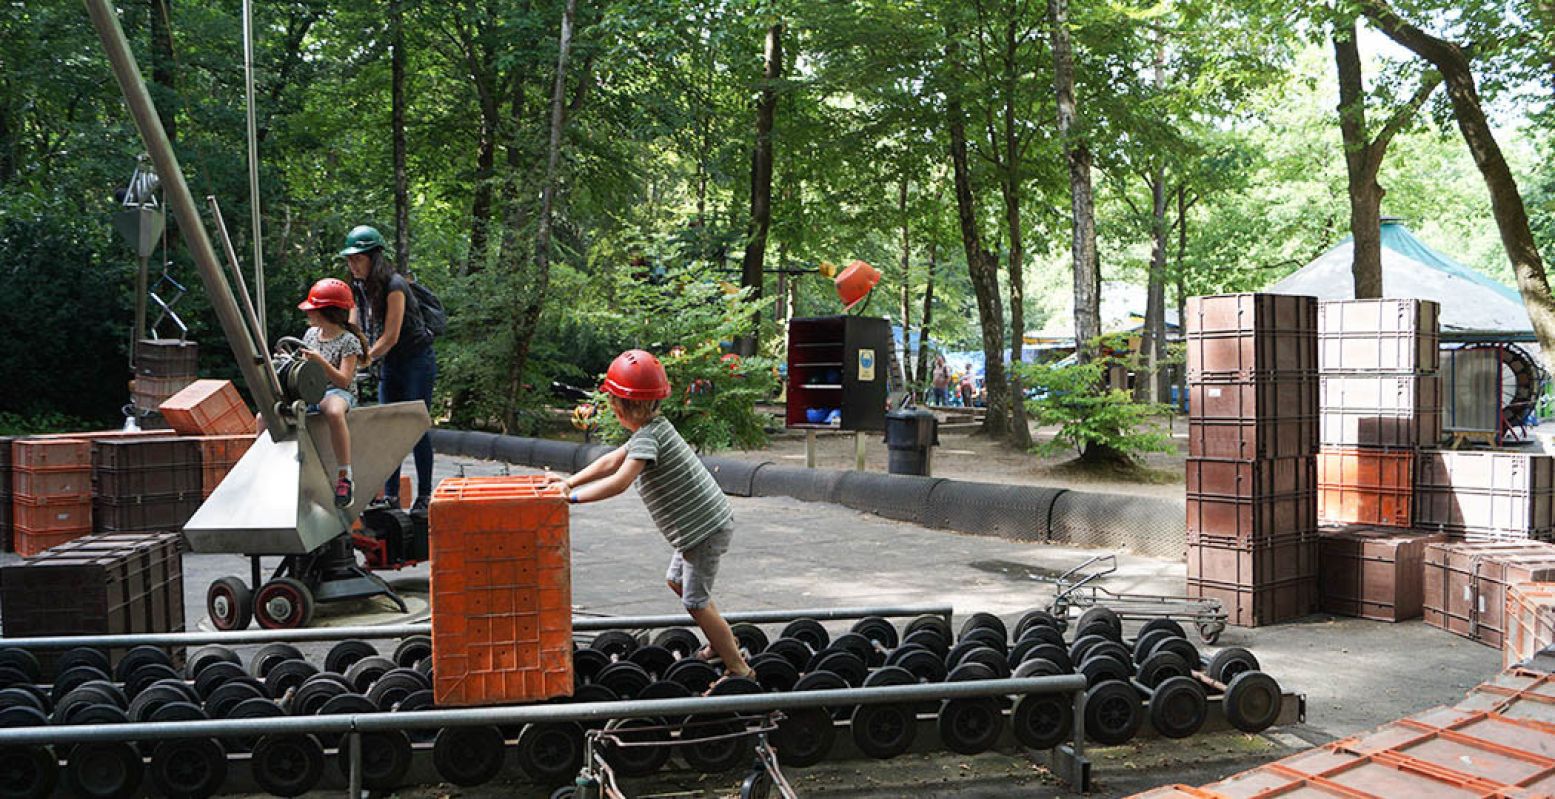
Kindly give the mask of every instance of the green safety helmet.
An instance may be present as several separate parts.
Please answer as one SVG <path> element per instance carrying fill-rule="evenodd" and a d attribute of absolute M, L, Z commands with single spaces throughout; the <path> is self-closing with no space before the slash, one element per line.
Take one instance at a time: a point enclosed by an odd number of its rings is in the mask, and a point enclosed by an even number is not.
<path fill-rule="evenodd" d="M 384 248 L 386 244 L 382 235 L 376 228 L 366 225 L 359 225 L 351 230 L 346 236 L 343 249 L 338 253 L 342 257 Z"/>

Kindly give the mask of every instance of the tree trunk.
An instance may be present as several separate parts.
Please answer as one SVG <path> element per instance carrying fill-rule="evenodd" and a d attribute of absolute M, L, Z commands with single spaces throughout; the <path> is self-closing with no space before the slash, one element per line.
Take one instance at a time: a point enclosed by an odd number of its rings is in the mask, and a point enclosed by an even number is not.
<path fill-rule="evenodd" d="M 532 341 L 547 296 L 551 261 L 552 224 L 567 106 L 566 101 L 567 64 L 571 48 L 577 0 L 566 0 L 560 29 L 558 58 L 552 96 L 546 167 L 542 186 L 541 203 L 537 225 L 534 265 L 534 279 L 522 301 L 521 311 L 515 315 L 514 351 L 509 374 L 509 394 L 504 410 L 504 427 L 510 431 L 516 427 L 516 410 Z"/>
<path fill-rule="evenodd" d="M 177 142 L 176 118 L 179 105 L 176 83 L 176 70 L 171 23 L 171 5 L 174 0 L 149 0 L 151 8 L 150 19 L 152 96 L 169 141 Z"/>
<path fill-rule="evenodd" d="M 911 290 L 910 229 L 908 219 L 908 206 L 909 182 L 904 171 L 899 181 L 898 210 L 900 221 L 900 250 L 899 271 L 901 283 L 899 309 L 900 323 L 902 330 L 902 350 L 901 365 L 904 389 L 911 390 L 917 385 L 916 376 L 910 356 L 911 323 L 912 314 L 911 299 Z"/>
<path fill-rule="evenodd" d="M 928 245 L 924 296 L 921 317 L 919 340 L 916 356 L 916 373 L 922 381 L 930 375 L 928 369 L 929 344 L 931 336 L 932 310 L 937 256 L 937 238 L 931 234 Z"/>
<path fill-rule="evenodd" d="M 1176 192 L 1177 226 L 1178 238 L 1175 273 L 1176 303 L 1180 331 L 1186 332 L 1186 301 L 1187 297 L 1186 264 L 1186 252 L 1188 244 L 1188 224 L 1186 215 L 1192 203 L 1187 198 L 1187 186 L 1180 185 Z M 1180 366 L 1175 370 L 1176 374 L 1175 384 L 1178 388 L 1179 397 L 1186 397 L 1186 368 Z"/>
<path fill-rule="evenodd" d="M 986 411 L 983 429 L 990 439 L 1001 440 L 1009 433 L 1007 406 L 1009 386 L 1004 373 L 1002 332 L 1004 328 L 1002 304 L 998 284 L 998 258 L 984 247 L 978 226 L 976 203 L 971 179 L 963 108 L 958 97 L 953 94 L 947 103 L 950 149 L 959 222 L 971 280 L 977 302 L 985 364 Z M 948 55 L 954 64 L 954 45 L 950 46 Z"/>
<path fill-rule="evenodd" d="M 482 119 L 479 125 L 477 162 L 471 214 L 471 225 L 468 254 L 465 269 L 466 275 L 478 272 L 484 267 L 487 253 L 490 223 L 492 218 L 494 166 L 497 130 L 496 105 L 494 99 L 490 104 L 482 102 Z"/>
<path fill-rule="evenodd" d="M 757 104 L 755 147 L 752 162 L 750 230 L 742 263 L 741 286 L 751 289 L 753 297 L 761 297 L 763 287 L 765 253 L 771 218 L 771 193 L 773 173 L 773 155 L 772 136 L 777 99 L 776 81 L 781 77 L 783 63 L 782 46 L 782 23 L 776 23 L 767 28 L 764 58 L 764 82 L 760 99 Z M 740 337 L 737 347 L 741 355 L 755 355 L 759 345 L 760 313 L 753 314 L 750 335 Z"/>
<path fill-rule="evenodd" d="M 1090 360 L 1094 341 L 1100 334 L 1099 291 L 1100 276 L 1095 231 L 1094 197 L 1091 180 L 1092 157 L 1087 145 L 1075 132 L 1077 112 L 1074 89 L 1075 81 L 1068 13 L 1068 0 L 1048 0 L 1054 67 L 1054 80 L 1059 134 L 1064 140 L 1064 151 L 1068 163 L 1071 199 L 1074 318 L 1077 357 L 1083 362 Z"/>
<path fill-rule="evenodd" d="M 1019 367 L 1023 360 L 1024 328 L 1024 278 L 1023 267 L 1024 251 L 1021 212 L 1021 157 L 1016 108 L 1018 43 L 1015 17 L 1011 15 L 1005 30 L 1003 69 L 1003 134 L 1002 138 L 1004 170 L 1003 195 L 1008 243 L 1007 279 L 1010 307 L 1010 444 L 1025 451 L 1033 446 L 1024 403 L 1024 392 Z"/>
<path fill-rule="evenodd" d="M 1380 243 L 1380 208 L 1383 192 L 1376 179 L 1378 165 L 1370 162 L 1370 149 L 1366 127 L 1365 104 L 1361 62 L 1356 42 L 1356 26 L 1352 20 L 1345 31 L 1337 25 L 1332 37 L 1339 87 L 1339 117 L 1346 165 L 1353 251 L 1352 269 L 1354 296 L 1357 300 L 1383 297 Z"/>
<path fill-rule="evenodd" d="M 1152 251 L 1147 283 L 1147 297 L 1143 336 L 1146 375 L 1145 392 L 1150 402 L 1163 402 L 1167 400 L 1163 370 L 1165 361 L 1166 331 L 1164 314 L 1168 227 L 1167 222 L 1167 171 L 1163 161 L 1156 164 L 1151 179 L 1152 205 L 1151 229 L 1152 235 Z M 1165 91 L 1165 45 L 1158 37 L 1154 63 L 1154 81 L 1157 91 Z"/>
<path fill-rule="evenodd" d="M 391 36 L 391 129 L 393 160 L 395 216 L 395 245 L 396 263 L 402 268 L 409 269 L 409 220 L 408 177 L 406 163 L 405 115 L 406 108 L 405 87 L 405 60 L 403 26 L 403 0 L 391 0 L 389 5 Z"/>

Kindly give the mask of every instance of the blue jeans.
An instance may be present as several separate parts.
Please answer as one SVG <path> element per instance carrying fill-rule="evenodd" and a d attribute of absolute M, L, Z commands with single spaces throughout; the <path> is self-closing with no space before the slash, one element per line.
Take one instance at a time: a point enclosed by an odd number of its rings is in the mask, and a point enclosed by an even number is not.
<path fill-rule="evenodd" d="M 437 374 L 435 351 L 429 345 L 419 353 L 398 361 L 384 360 L 381 365 L 379 388 L 379 400 L 381 404 L 417 400 L 424 401 L 430 413 L 433 388 Z M 429 435 L 423 435 L 414 448 L 413 453 L 417 476 L 417 496 L 431 498 L 433 472 L 433 450 Z M 385 483 L 385 497 L 393 499 L 399 496 L 400 468 L 396 468 Z"/>

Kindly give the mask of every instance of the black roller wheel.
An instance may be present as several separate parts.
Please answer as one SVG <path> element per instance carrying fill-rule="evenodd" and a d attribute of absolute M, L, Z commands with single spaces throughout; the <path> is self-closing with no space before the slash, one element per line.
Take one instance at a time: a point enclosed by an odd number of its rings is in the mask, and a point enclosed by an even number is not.
<path fill-rule="evenodd" d="M 69 723 L 79 725 L 123 724 L 128 722 L 129 718 L 124 710 L 114 705 L 108 704 L 88 705 L 72 714 Z"/>
<path fill-rule="evenodd" d="M 104 742 L 86 742 L 74 745 L 67 756 L 65 770 L 65 785 L 70 792 L 83 799 L 128 799 L 137 793 L 144 775 L 144 765 L 139 753 L 127 742 Z"/>
<path fill-rule="evenodd" d="M 91 685 L 83 685 L 72 690 L 59 699 L 55 704 L 49 720 L 54 724 L 71 724 L 73 715 L 88 707 L 95 705 L 113 705 L 112 701 L 103 690 Z"/>
<path fill-rule="evenodd" d="M 965 662 L 950 670 L 946 678 L 946 682 L 969 682 L 995 679 L 995 674 L 986 664 L 974 662 Z"/>
<path fill-rule="evenodd" d="M 701 641 L 695 633 L 688 629 L 676 627 L 663 629 L 652 638 L 652 644 L 663 648 L 683 658 L 693 657 L 702 645 Z"/>
<path fill-rule="evenodd" d="M 1137 675 L 1140 682 L 1153 689 L 1170 678 L 1191 676 L 1190 666 L 1175 652 L 1163 650 L 1152 654 L 1139 664 Z"/>
<path fill-rule="evenodd" d="M 572 653 L 575 685 L 582 685 L 593 681 L 597 674 L 612 663 L 610 657 L 604 653 L 591 648 L 585 648 Z"/>
<path fill-rule="evenodd" d="M 743 723 L 731 717 L 723 715 L 690 716 L 681 734 L 682 745 L 678 748 L 682 757 L 693 770 L 706 774 L 725 773 L 749 764 L 752 754 L 752 745 L 750 739 L 742 736 L 707 740 L 701 739 L 719 736 L 735 736 L 745 728 Z"/>
<path fill-rule="evenodd" d="M 396 648 L 392 658 L 398 666 L 406 668 L 414 667 L 415 663 L 432 655 L 432 642 L 430 636 L 420 635 L 406 637 Z"/>
<path fill-rule="evenodd" d="M 255 698 L 242 701 L 228 711 L 225 718 L 232 719 L 278 718 L 286 715 L 276 702 L 267 698 Z M 257 741 L 251 737 L 223 738 L 223 744 L 229 752 L 250 752 Z"/>
<path fill-rule="evenodd" d="M 769 799 L 775 782 L 770 774 L 763 768 L 749 773 L 742 782 L 739 794 L 739 799 Z"/>
<path fill-rule="evenodd" d="M 1249 671 L 1260 671 L 1260 664 L 1254 655 L 1247 650 L 1239 647 L 1230 647 L 1216 652 L 1210 659 L 1206 671 L 1212 679 L 1227 684 L 1239 674 Z"/>
<path fill-rule="evenodd" d="M 828 690 L 837 690 L 849 687 L 847 682 L 839 675 L 826 671 L 812 671 L 801 677 L 800 681 L 794 687 L 793 691 Z M 825 708 L 834 718 L 841 719 L 848 718 L 852 712 L 852 706 L 835 706 Z"/>
<path fill-rule="evenodd" d="M 313 789 L 322 778 L 325 766 L 323 748 L 314 736 L 301 734 L 263 735 L 254 746 L 251 758 L 252 775 L 257 785 L 268 794 L 284 797 L 300 796 Z"/>
<path fill-rule="evenodd" d="M 209 645 L 197 649 L 186 658 L 184 676 L 189 680 L 194 680 L 203 668 L 216 662 L 228 662 L 242 666 L 241 660 L 235 652 L 227 647 L 219 645 Z"/>
<path fill-rule="evenodd" d="M 1018 620 L 1013 631 L 1013 635 L 1016 640 L 1023 638 L 1032 627 L 1045 627 L 1051 629 L 1055 632 L 1060 632 L 1060 625 L 1056 617 L 1046 609 L 1033 609 L 1023 614 Z"/>
<path fill-rule="evenodd" d="M 188 702 L 168 702 L 152 711 L 148 720 L 152 723 L 159 723 L 209 720 L 209 717 L 205 711 L 198 706 Z"/>
<path fill-rule="evenodd" d="M 615 662 L 598 673 L 595 678 L 595 683 L 606 687 L 615 692 L 618 697 L 625 699 L 635 698 L 647 685 L 653 682 L 653 678 L 644 668 L 633 662 L 628 660 Z"/>
<path fill-rule="evenodd" d="M 1048 660 L 1056 665 L 1065 673 L 1073 672 L 1074 666 L 1068 655 L 1067 650 L 1060 646 L 1049 643 L 1041 643 L 1027 651 L 1023 659 L 1039 658 Z"/>
<path fill-rule="evenodd" d="M 773 736 L 773 741 L 780 763 L 785 766 L 804 768 L 818 764 L 828 756 L 836 741 L 836 729 L 831 715 L 823 708 L 795 708 L 784 712 L 784 716 Z"/>
<path fill-rule="evenodd" d="M 582 768 L 584 753 L 583 727 L 570 722 L 547 722 L 527 725 L 519 735 L 515 752 L 521 770 L 533 781 L 543 786 L 552 787 L 571 782 Z"/>
<path fill-rule="evenodd" d="M 1105 643 L 1110 639 L 1097 635 L 1090 635 L 1077 638 L 1069 647 L 1068 654 L 1071 661 L 1077 665 L 1083 662 L 1085 653 L 1092 647 Z"/>
<path fill-rule="evenodd" d="M 859 750 L 868 756 L 879 759 L 889 759 L 905 753 L 911 746 L 916 735 L 917 723 L 913 707 L 909 705 L 860 705 L 852 712 L 851 731 L 855 744 Z"/>
<path fill-rule="evenodd" d="M 131 703 L 128 712 L 130 718 L 135 722 L 148 721 L 152 713 L 162 705 L 172 702 L 183 702 L 188 700 L 187 696 L 182 692 L 168 685 L 153 685 L 139 693 Z"/>
<path fill-rule="evenodd" d="M 1148 706 L 1148 713 L 1152 726 L 1164 737 L 1178 739 L 1189 737 L 1195 733 L 1203 726 L 1208 714 L 1207 698 L 1203 687 L 1197 680 L 1187 676 L 1175 676 L 1163 680 L 1155 689 Z"/>
<path fill-rule="evenodd" d="M 718 677 L 717 669 L 710 664 L 693 658 L 681 660 L 667 670 L 663 678 L 681 684 L 694 694 L 699 694 L 705 691 Z"/>
<path fill-rule="evenodd" d="M 51 796 L 58 780 L 58 764 L 54 756 L 47 748 L 39 746 L 0 747 L 0 799 L 46 799 Z"/>
<path fill-rule="evenodd" d="M 1132 647 L 1132 653 L 1136 662 L 1141 662 L 1151 654 L 1156 644 L 1165 639 L 1175 637 L 1168 630 L 1155 630 L 1148 632 L 1142 633 L 1135 641 Z"/>
<path fill-rule="evenodd" d="M 137 669 L 124 680 L 124 692 L 127 698 L 132 699 L 145 689 L 153 684 L 163 680 L 182 680 L 181 675 L 172 667 L 161 664 L 152 663 L 144 665 Z"/>
<path fill-rule="evenodd" d="M 208 697 L 220 686 L 229 681 L 247 676 L 244 669 L 231 663 L 219 662 L 209 665 L 201 671 L 194 684 L 195 691 L 201 699 Z"/>
<path fill-rule="evenodd" d="M 826 647 L 830 642 L 830 635 L 823 625 L 814 619 L 800 618 L 789 623 L 782 629 L 780 637 L 796 639 L 802 642 L 811 649 L 817 651 Z"/>
<path fill-rule="evenodd" d="M 391 711 L 410 694 L 431 688 L 430 680 L 412 669 L 398 668 L 386 673 L 373 684 L 365 696 L 381 711 Z"/>
<path fill-rule="evenodd" d="M 393 712 L 402 713 L 412 713 L 435 709 L 434 696 L 432 690 L 424 690 L 410 694 L 395 707 Z M 421 744 L 433 742 L 437 732 L 437 728 L 407 729 L 408 735 L 414 743 Z"/>
<path fill-rule="evenodd" d="M 995 745 L 1003 729 L 1004 718 L 998 701 L 991 697 L 946 700 L 943 704 L 937 719 L 937 728 L 942 741 L 950 750 L 963 755 L 975 755 L 989 750 Z"/>
<path fill-rule="evenodd" d="M 668 746 L 617 746 L 606 742 L 604 749 L 604 757 L 617 774 L 631 778 L 644 777 L 655 773 L 667 763 L 672 749 Z M 614 735 L 624 743 L 667 743 L 671 737 L 662 718 L 627 719 L 616 726 Z"/>
<path fill-rule="evenodd" d="M 921 629 L 929 629 L 935 631 L 943 641 L 949 642 L 953 637 L 953 629 L 944 616 L 928 614 L 916 617 L 905 626 L 904 632 L 907 636 Z"/>
<path fill-rule="evenodd" d="M 207 591 L 206 608 L 213 627 L 221 631 L 229 631 L 247 629 L 253 617 L 253 596 L 249 588 L 243 580 L 235 576 L 225 576 L 211 583 Z"/>
<path fill-rule="evenodd" d="M 1016 641 L 1035 640 L 1042 643 L 1047 643 L 1062 647 L 1066 645 L 1063 634 L 1056 628 L 1038 624 L 1034 624 L 1026 629 L 1024 633 Z"/>
<path fill-rule="evenodd" d="M 324 671 L 342 675 L 355 663 L 364 658 L 378 655 L 376 648 L 370 643 L 362 640 L 350 639 L 335 644 L 326 655 L 324 663 Z"/>
<path fill-rule="evenodd" d="M 942 658 L 927 650 L 914 650 L 897 657 L 894 664 L 908 671 L 920 682 L 936 683 L 945 681 L 948 671 Z"/>
<path fill-rule="evenodd" d="M 303 653 L 296 647 L 290 644 L 282 643 L 271 643 L 263 646 L 255 652 L 249 664 L 249 673 L 254 677 L 261 680 L 266 680 L 274 668 L 281 663 L 291 661 L 305 661 Z"/>
<path fill-rule="evenodd" d="M 267 692 L 273 699 L 281 700 L 289 690 L 297 689 L 308 680 L 320 673 L 317 667 L 304 660 L 287 660 L 276 664 L 270 668 L 264 679 Z"/>
<path fill-rule="evenodd" d="M 977 642 L 998 652 L 1002 655 L 1008 652 L 1009 646 L 1007 640 L 995 630 L 988 628 L 976 628 L 969 631 L 959 639 L 958 643 L 967 642 Z"/>
<path fill-rule="evenodd" d="M 613 659 L 625 658 L 640 645 L 637 639 L 632 635 L 623 631 L 615 630 L 600 632 L 590 644 L 589 648 L 602 653 Z"/>
<path fill-rule="evenodd" d="M 1091 647 L 1085 652 L 1081 659 L 1082 664 L 1086 659 L 1101 656 L 1112 657 L 1132 670 L 1133 659 L 1131 651 L 1120 643 L 1109 640 Z"/>
<path fill-rule="evenodd" d="M 836 637 L 829 646 L 830 651 L 845 651 L 852 654 L 867 665 L 879 665 L 884 659 L 875 646 L 866 638 L 860 634 L 849 632 Z"/>
<path fill-rule="evenodd" d="M 759 654 L 765 650 L 769 642 L 767 635 L 756 625 L 744 623 L 731 625 L 731 631 L 734 635 L 741 649 L 749 656 Z"/>
<path fill-rule="evenodd" d="M 783 657 L 793 666 L 796 671 L 803 671 L 813 652 L 809 644 L 800 639 L 785 637 L 771 642 L 764 654 L 771 654 Z"/>
<path fill-rule="evenodd" d="M 1245 671 L 1234 677 L 1228 685 L 1223 702 L 1225 714 L 1230 723 L 1240 731 L 1248 733 L 1258 733 L 1273 725 L 1281 710 L 1283 698 L 1280 686 L 1272 677 L 1260 671 Z"/>
<path fill-rule="evenodd" d="M 226 778 L 227 762 L 225 751 L 215 739 L 166 739 L 156 744 L 151 753 L 149 776 L 152 786 L 158 793 L 171 799 L 205 799 L 219 792 Z"/>
<path fill-rule="evenodd" d="M 1076 639 L 1091 636 L 1099 636 L 1118 643 L 1121 639 L 1115 628 L 1102 619 L 1093 619 L 1076 628 L 1075 635 Z"/>
<path fill-rule="evenodd" d="M 980 612 L 971 614 L 962 625 L 959 632 L 958 639 L 963 638 L 973 629 L 989 629 L 995 631 L 1002 640 L 1008 640 L 1008 629 L 1004 623 L 998 616 L 984 612 Z"/>
<path fill-rule="evenodd" d="M 405 732 L 397 730 L 358 733 L 362 749 L 361 767 L 364 788 L 376 791 L 390 791 L 403 785 L 412 764 L 412 742 Z M 349 779 L 350 769 L 350 751 L 343 740 L 337 761 L 343 775 Z"/>
<path fill-rule="evenodd" d="M 1117 680 L 1111 680 L 1092 687 L 1086 692 L 1085 707 L 1085 735 L 1096 743 L 1107 746 L 1123 744 L 1134 737 L 1143 719 L 1140 698 L 1135 688 L 1129 683 Z"/>
<path fill-rule="evenodd" d="M 28 677 L 26 673 L 19 669 L 8 666 L 0 666 L 0 688 L 10 687 L 22 685 L 31 685 L 35 682 Z"/>
<path fill-rule="evenodd" d="M 316 714 L 330 699 L 348 693 L 348 689 L 334 680 L 326 679 L 323 673 L 304 682 L 292 696 L 288 710 L 292 716 L 308 716 Z"/>
<path fill-rule="evenodd" d="M 343 675 L 357 693 L 364 693 L 383 675 L 397 667 L 393 660 L 379 656 L 370 656 L 354 662 Z"/>
<path fill-rule="evenodd" d="M 1056 676 L 1069 673 L 1060 669 L 1056 664 L 1044 658 L 1028 658 L 1019 665 L 1012 674 L 1013 677 L 1022 678 L 1041 676 Z"/>
<path fill-rule="evenodd" d="M 1161 651 L 1169 651 L 1175 653 L 1191 666 L 1196 667 L 1201 663 L 1202 659 L 1196 647 L 1189 641 L 1183 638 L 1170 637 L 1159 640 L 1148 654 Z"/>
<path fill-rule="evenodd" d="M 375 713 L 378 709 L 364 695 L 353 693 L 343 693 L 330 699 L 319 708 L 317 715 L 323 716 L 368 714 Z M 342 733 L 318 733 L 319 741 L 327 748 L 335 748 L 341 744 Z"/>
<path fill-rule="evenodd" d="M 641 646 L 629 655 L 629 661 L 639 666 L 649 674 L 657 678 L 663 675 L 676 661 L 676 655 L 664 647 L 650 644 L 645 646 Z"/>
<path fill-rule="evenodd" d="M 289 577 L 281 577 L 273 580 L 260 587 L 254 596 L 254 617 L 264 629 L 299 629 L 307 627 L 311 622 L 314 613 L 315 603 L 312 591 L 302 581 Z"/>
<path fill-rule="evenodd" d="M 10 688 L 0 689 L 0 710 L 10 707 L 21 706 L 34 708 L 43 713 L 47 709 L 45 698 L 22 687 L 12 687 Z"/>
<path fill-rule="evenodd" d="M 51 699 L 56 704 L 71 691 L 84 684 L 94 681 L 107 681 L 109 675 L 93 667 L 87 666 L 76 666 L 58 675 L 51 687 Z"/>
<path fill-rule="evenodd" d="M 1030 694 L 1017 698 L 1010 721 L 1015 738 L 1025 747 L 1035 750 L 1050 750 L 1070 739 L 1073 729 L 1073 706 L 1068 696 L 1054 694 Z"/>
<path fill-rule="evenodd" d="M 207 698 L 204 706 L 207 713 L 212 719 L 222 719 L 229 718 L 229 714 L 239 703 L 252 699 L 268 699 L 266 693 L 261 689 L 248 682 L 234 680 L 221 685 Z"/>
<path fill-rule="evenodd" d="M 757 680 L 764 689 L 773 692 L 790 692 L 800 679 L 800 674 L 790 661 L 778 655 L 764 654 L 765 660 L 758 664 L 753 661 L 751 665 L 755 671 Z"/>
<path fill-rule="evenodd" d="M 1076 623 L 1077 630 L 1085 627 L 1087 623 L 1096 620 L 1103 620 L 1112 631 L 1111 640 L 1121 641 L 1122 635 L 1122 626 L 1120 617 L 1114 611 L 1107 607 L 1098 605 L 1090 608 L 1083 612 Z"/>
<path fill-rule="evenodd" d="M 45 726 L 49 724 L 49 717 L 35 708 L 24 706 L 17 706 L 0 709 L 0 729 L 22 727 Z"/>
<path fill-rule="evenodd" d="M 819 660 L 812 671 L 828 671 L 842 677 L 849 686 L 856 687 L 861 686 L 868 673 L 868 669 L 864 662 L 851 652 L 843 651 L 835 651 Z"/>
<path fill-rule="evenodd" d="M 875 644 L 886 649 L 892 649 L 899 645 L 900 639 L 896 628 L 885 618 L 877 616 L 870 616 L 859 620 L 851 626 L 850 631 L 861 635 Z"/>
<path fill-rule="evenodd" d="M 988 667 L 996 679 L 1008 677 L 1010 673 L 1007 657 L 1002 653 L 988 647 L 977 647 L 963 655 L 959 664 L 978 663 Z"/>
<path fill-rule="evenodd" d="M 55 675 L 60 675 L 77 666 L 89 666 L 105 674 L 111 673 L 111 665 L 108 656 L 101 650 L 90 647 L 77 647 L 66 651 L 55 662 L 54 669 Z"/>
<path fill-rule="evenodd" d="M 122 709 L 128 708 L 128 700 L 120 686 L 110 681 L 94 680 L 82 684 L 79 688 L 94 689 L 111 703 Z"/>
<path fill-rule="evenodd" d="M 948 653 L 950 646 L 948 639 L 931 629 L 921 629 L 905 635 L 902 640 L 902 646 L 915 645 L 931 651 L 942 658 Z"/>
<path fill-rule="evenodd" d="M 42 678 L 41 666 L 36 658 L 30 651 L 16 647 L 2 647 L 0 651 L 0 668 L 7 668 L 16 670 L 30 683 L 37 684 Z"/>
<path fill-rule="evenodd" d="M 1183 627 L 1173 619 L 1163 617 L 1148 620 L 1140 629 L 1138 633 L 1140 637 L 1157 630 L 1166 630 L 1176 637 L 1186 638 L 1186 633 Z"/>

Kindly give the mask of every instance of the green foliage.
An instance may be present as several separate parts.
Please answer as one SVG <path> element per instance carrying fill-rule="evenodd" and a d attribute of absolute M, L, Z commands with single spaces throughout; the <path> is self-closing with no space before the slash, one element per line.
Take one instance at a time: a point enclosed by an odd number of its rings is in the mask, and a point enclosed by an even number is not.
<path fill-rule="evenodd" d="M 1124 390 L 1107 388 L 1104 381 L 1111 366 L 1127 365 L 1121 357 L 1107 355 L 1082 364 L 1026 364 L 1018 367 L 1025 384 L 1035 397 L 1027 400 L 1027 408 L 1040 425 L 1060 425 L 1058 433 L 1050 440 L 1038 446 L 1035 451 L 1054 455 L 1071 449 L 1079 456 L 1094 447 L 1104 447 L 1130 458 L 1146 452 L 1164 452 L 1172 450 L 1170 439 L 1159 427 L 1157 418 L 1170 410 L 1158 404 L 1137 402 Z M 1111 352 L 1105 337 L 1096 346 L 1099 352 Z"/>

